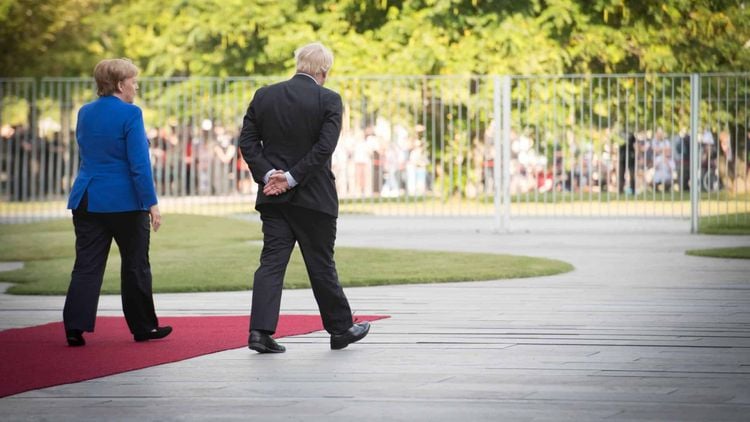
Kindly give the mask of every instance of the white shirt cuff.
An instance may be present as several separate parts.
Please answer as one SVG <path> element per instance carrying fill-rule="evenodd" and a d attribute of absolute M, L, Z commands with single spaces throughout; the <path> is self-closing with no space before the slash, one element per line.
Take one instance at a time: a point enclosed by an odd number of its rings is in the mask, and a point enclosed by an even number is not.
<path fill-rule="evenodd" d="M 288 171 L 284 173 L 284 174 L 287 180 L 290 189 L 291 188 L 292 188 L 298 184 L 297 182 L 290 173 Z"/>
<path fill-rule="evenodd" d="M 264 184 L 268 184 L 268 180 L 269 180 L 271 174 L 272 174 L 277 170 L 275 169 L 271 169 L 264 175 L 263 180 Z"/>

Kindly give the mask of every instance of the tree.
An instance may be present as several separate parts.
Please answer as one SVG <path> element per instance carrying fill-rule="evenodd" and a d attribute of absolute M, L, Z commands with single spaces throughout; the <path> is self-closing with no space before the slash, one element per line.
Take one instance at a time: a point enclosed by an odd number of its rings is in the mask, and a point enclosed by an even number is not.
<path fill-rule="evenodd" d="M 3 53 L 0 57 L 0 77 L 15 76 L 77 76 L 91 71 L 96 60 L 91 57 L 88 46 L 92 41 L 95 30 L 99 7 L 106 7 L 108 2 L 96 2 L 92 0 L 0 0 L 0 49 Z"/>
<path fill-rule="evenodd" d="M 336 72 L 340 74 L 525 74 L 742 71 L 750 67 L 750 10 L 739 0 L 668 0 L 652 2 L 628 0 L 533 0 L 526 2 L 490 0 L 211 0 L 0 0 L 0 34 L 5 54 L 0 61 L 1 76 L 41 75 L 66 76 L 89 74 L 94 63 L 104 57 L 126 56 L 135 60 L 147 75 L 168 76 L 278 75 L 289 72 L 293 66 L 292 51 L 301 44 L 317 39 L 330 45 L 337 54 Z"/>

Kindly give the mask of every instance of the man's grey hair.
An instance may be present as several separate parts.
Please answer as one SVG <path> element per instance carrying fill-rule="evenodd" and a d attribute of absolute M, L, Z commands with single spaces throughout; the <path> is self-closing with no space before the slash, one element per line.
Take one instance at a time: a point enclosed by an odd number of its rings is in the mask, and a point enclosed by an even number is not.
<path fill-rule="evenodd" d="M 314 76 L 322 73 L 326 73 L 332 68 L 334 56 L 332 52 L 320 42 L 314 42 L 299 48 L 295 52 L 296 68 L 297 72 L 305 73 Z"/>

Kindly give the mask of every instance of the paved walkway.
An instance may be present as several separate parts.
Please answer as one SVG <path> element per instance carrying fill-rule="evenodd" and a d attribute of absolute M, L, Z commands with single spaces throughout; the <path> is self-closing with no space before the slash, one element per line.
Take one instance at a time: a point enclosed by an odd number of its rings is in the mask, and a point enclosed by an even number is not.
<path fill-rule="evenodd" d="M 90 381 L 29 392 L 0 400 L 1 420 L 226 420 L 430 420 L 614 420 L 747 421 L 750 414 L 750 263 L 742 260 L 723 260 L 685 256 L 684 249 L 750 244 L 750 237 L 690 236 L 685 221 L 532 220 L 514 221 L 512 233 L 495 234 L 488 219 L 404 219 L 351 216 L 340 219 L 338 245 L 492 252 L 551 257 L 571 262 L 577 270 L 559 276 L 485 282 L 354 288 L 346 290 L 356 313 L 391 314 L 390 319 L 375 322 L 371 334 L 362 342 L 341 351 L 330 351 L 325 333 L 282 339 L 289 351 L 280 355 L 257 355 L 244 348 Z M 251 292 L 165 294 L 156 296 L 159 315 L 206 314 L 247 314 Z M 59 320 L 63 298 L 0 295 L 0 329 Z M 310 290 L 297 290 L 284 293 L 283 313 L 316 313 Z M 120 314 L 119 297 L 105 296 L 100 303 L 101 314 Z"/>

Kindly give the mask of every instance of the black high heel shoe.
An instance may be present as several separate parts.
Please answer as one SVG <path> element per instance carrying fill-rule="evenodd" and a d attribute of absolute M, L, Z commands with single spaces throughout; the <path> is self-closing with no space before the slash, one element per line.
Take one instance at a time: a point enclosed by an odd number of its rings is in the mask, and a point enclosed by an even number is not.
<path fill-rule="evenodd" d="M 74 347 L 84 346 L 86 343 L 83 337 L 82 330 L 74 329 L 66 330 L 66 339 L 69 346 Z"/>

